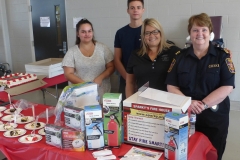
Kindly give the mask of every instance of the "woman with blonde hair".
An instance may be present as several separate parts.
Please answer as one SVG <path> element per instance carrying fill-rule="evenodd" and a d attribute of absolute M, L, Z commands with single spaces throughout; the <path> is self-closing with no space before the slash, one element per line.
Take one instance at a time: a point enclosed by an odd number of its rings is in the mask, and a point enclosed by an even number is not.
<path fill-rule="evenodd" d="M 139 88 L 147 82 L 149 82 L 149 87 L 153 88 L 166 91 L 167 90 L 165 82 L 167 74 L 168 69 L 174 56 L 180 49 L 172 44 L 168 43 L 166 40 L 163 29 L 159 22 L 153 18 L 148 18 L 143 21 L 141 32 L 141 37 L 142 41 L 140 49 L 132 53 L 129 59 L 128 64 L 126 71 L 127 71 L 126 82 L 126 98 L 134 94 L 136 86 Z"/>

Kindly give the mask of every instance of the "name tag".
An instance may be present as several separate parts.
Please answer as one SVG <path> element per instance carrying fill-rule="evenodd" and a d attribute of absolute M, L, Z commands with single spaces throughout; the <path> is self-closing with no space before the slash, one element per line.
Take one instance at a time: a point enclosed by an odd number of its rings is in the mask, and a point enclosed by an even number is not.
<path fill-rule="evenodd" d="M 219 67 L 219 64 L 211 64 L 207 67 L 210 68 L 215 68 Z"/>

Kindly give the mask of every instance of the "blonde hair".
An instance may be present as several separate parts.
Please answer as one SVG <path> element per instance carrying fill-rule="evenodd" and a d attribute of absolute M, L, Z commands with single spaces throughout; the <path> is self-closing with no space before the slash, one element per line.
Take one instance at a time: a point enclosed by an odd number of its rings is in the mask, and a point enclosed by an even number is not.
<path fill-rule="evenodd" d="M 200 14 L 191 16 L 188 21 L 188 33 L 190 34 L 191 29 L 194 24 L 195 24 L 202 27 L 205 26 L 209 28 L 210 34 L 213 30 L 213 27 L 211 19 L 206 13 L 202 13 Z"/>
<path fill-rule="evenodd" d="M 160 42 L 158 46 L 158 55 L 164 50 L 166 50 L 172 46 L 172 44 L 167 43 L 165 37 L 162 26 L 161 25 L 156 19 L 152 18 L 148 18 L 146 19 L 145 19 L 142 25 L 141 32 L 141 40 L 142 38 L 141 46 L 138 52 L 138 55 L 142 56 L 146 54 L 149 49 L 148 46 L 144 40 L 145 34 L 145 32 L 146 26 L 150 26 L 155 28 L 160 31 L 160 36 L 161 34 Z"/>

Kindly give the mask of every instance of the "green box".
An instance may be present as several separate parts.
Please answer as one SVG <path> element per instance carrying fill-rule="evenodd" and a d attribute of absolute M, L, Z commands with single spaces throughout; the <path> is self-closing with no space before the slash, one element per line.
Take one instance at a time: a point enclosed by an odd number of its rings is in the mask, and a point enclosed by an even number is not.
<path fill-rule="evenodd" d="M 118 147 L 121 145 L 122 141 L 122 105 L 121 101 L 122 99 L 122 95 L 119 93 L 105 93 L 103 96 L 103 105 L 104 123 L 104 140 L 105 146 Z"/>

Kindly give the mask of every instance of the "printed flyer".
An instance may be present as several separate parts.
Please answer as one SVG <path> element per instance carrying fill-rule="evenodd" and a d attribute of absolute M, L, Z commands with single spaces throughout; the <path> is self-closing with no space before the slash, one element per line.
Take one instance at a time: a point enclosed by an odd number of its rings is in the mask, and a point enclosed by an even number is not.
<path fill-rule="evenodd" d="M 146 150 L 135 147 L 132 147 L 124 156 L 124 157 L 119 160 L 134 160 L 132 159 L 137 160 L 158 160 L 161 156 L 163 154 L 162 152 L 158 152 Z"/>
<path fill-rule="evenodd" d="M 164 120 L 165 114 L 171 110 L 171 108 L 155 107 L 157 106 L 137 105 L 133 104 L 133 106 L 128 110 L 124 109 L 124 122 L 125 132 L 124 136 L 125 141 L 129 142 L 130 143 L 134 143 L 153 148 L 164 149 L 165 144 L 164 143 Z"/>

